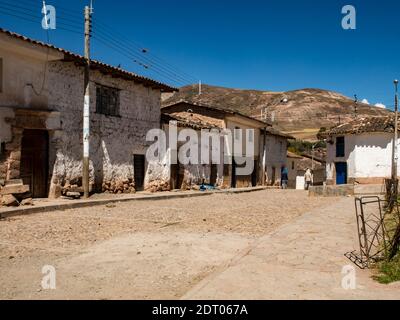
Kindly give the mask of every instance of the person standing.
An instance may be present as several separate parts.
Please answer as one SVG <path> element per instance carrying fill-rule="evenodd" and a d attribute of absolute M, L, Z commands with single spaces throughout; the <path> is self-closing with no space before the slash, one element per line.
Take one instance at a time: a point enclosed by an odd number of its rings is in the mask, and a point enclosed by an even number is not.
<path fill-rule="evenodd" d="M 307 168 L 304 176 L 305 180 L 305 189 L 308 190 L 309 190 L 309 188 L 312 184 L 313 180 L 313 176 L 311 170 L 308 168 Z"/>

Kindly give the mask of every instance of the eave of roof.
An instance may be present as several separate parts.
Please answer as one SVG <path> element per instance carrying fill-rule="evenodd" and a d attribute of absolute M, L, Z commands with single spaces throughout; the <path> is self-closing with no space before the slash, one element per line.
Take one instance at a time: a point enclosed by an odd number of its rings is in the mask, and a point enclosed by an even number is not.
<path fill-rule="evenodd" d="M 209 129 L 219 129 L 221 128 L 217 126 L 209 123 L 206 123 L 189 121 L 176 115 L 166 114 L 162 113 L 161 116 L 161 121 L 164 123 L 169 124 L 170 121 L 174 121 L 176 122 L 178 127 L 186 127 L 191 128 L 196 130 Z"/>
<path fill-rule="evenodd" d="M 284 133 L 272 127 L 268 127 L 267 129 L 266 127 L 266 132 L 271 135 L 280 137 L 285 138 L 289 140 L 295 140 L 296 138 L 290 135 Z"/>
<path fill-rule="evenodd" d="M 182 100 L 165 105 L 161 107 L 161 109 L 165 109 L 181 104 L 186 104 L 203 108 L 218 111 L 222 113 L 231 115 L 235 116 L 235 115 L 246 118 L 247 119 L 251 121 L 254 121 L 260 124 L 265 127 L 271 126 L 272 124 L 271 123 L 262 121 L 243 114 L 228 108 L 227 109 L 203 104 L 201 104 L 182 99 Z"/>
<path fill-rule="evenodd" d="M 123 78 L 127 80 L 132 80 L 142 84 L 153 88 L 158 89 L 163 92 L 171 92 L 178 91 L 178 89 L 167 85 L 152 79 L 142 76 L 136 74 L 108 64 L 95 60 L 91 60 L 90 63 L 91 69 L 96 69 L 104 73 L 109 73 L 115 76 Z M 64 55 L 66 61 L 73 61 L 82 65 L 86 63 L 85 57 L 67 50 L 57 47 L 53 45 L 44 43 L 44 42 L 32 39 L 14 32 L 13 32 L 0 28 L 0 33 L 4 34 L 10 37 L 36 45 L 58 51 Z"/>
<path fill-rule="evenodd" d="M 354 134 L 371 133 L 394 133 L 394 120 L 393 116 L 388 116 L 384 117 L 380 116 L 376 117 L 365 117 L 357 119 L 347 123 L 336 126 L 325 132 L 319 133 L 318 136 L 319 139 L 325 139 L 331 136 L 338 135 Z"/>

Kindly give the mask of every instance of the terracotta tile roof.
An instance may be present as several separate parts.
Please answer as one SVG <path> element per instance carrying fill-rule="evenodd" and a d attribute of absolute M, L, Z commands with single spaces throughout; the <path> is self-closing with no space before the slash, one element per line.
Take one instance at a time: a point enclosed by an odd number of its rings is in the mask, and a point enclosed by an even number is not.
<path fill-rule="evenodd" d="M 181 104 L 185 104 L 199 107 L 212 110 L 218 111 L 224 114 L 235 115 L 237 115 L 248 119 L 252 121 L 254 121 L 264 126 L 271 126 L 271 123 L 264 121 L 259 120 L 255 118 L 248 116 L 228 108 L 225 108 L 207 105 L 182 99 L 176 102 L 162 106 L 162 110 L 165 109 Z"/>
<path fill-rule="evenodd" d="M 99 70 L 103 72 L 111 73 L 113 76 L 117 76 L 123 78 L 127 80 L 131 80 L 135 81 L 144 85 L 150 86 L 156 89 L 159 89 L 163 92 L 169 92 L 178 91 L 178 89 L 167 85 L 157 81 L 122 69 L 96 60 L 91 60 L 91 68 Z M 84 65 L 86 59 L 82 56 L 67 50 L 57 47 L 53 45 L 44 43 L 44 42 L 32 39 L 14 32 L 13 32 L 0 28 L 0 34 L 3 34 L 13 38 L 21 40 L 36 45 L 54 50 L 64 54 L 65 60 L 70 61 L 74 61 Z"/>
<path fill-rule="evenodd" d="M 367 117 L 359 118 L 347 123 L 336 126 L 325 132 L 319 134 L 318 137 L 323 138 L 334 135 L 353 134 L 370 133 L 377 132 L 381 132 L 394 133 L 394 116 L 390 116 L 382 117 Z"/>
<path fill-rule="evenodd" d="M 314 158 L 314 161 L 310 158 L 298 155 L 292 152 L 288 151 L 287 154 L 287 158 L 290 159 L 297 159 L 295 170 L 301 170 L 305 171 L 308 167 L 309 168 L 311 169 L 314 164 L 314 170 L 324 169 L 325 168 L 324 163 Z"/>
<path fill-rule="evenodd" d="M 289 151 L 287 151 L 287 157 L 289 158 L 302 159 L 303 157 L 299 155 Z"/>
<path fill-rule="evenodd" d="M 272 127 L 268 127 L 267 126 L 266 131 L 268 134 L 276 136 L 281 137 L 292 140 L 294 140 L 296 139 L 292 136 L 284 133 Z"/>
<path fill-rule="evenodd" d="M 173 113 L 163 114 L 163 121 L 169 122 L 171 120 L 176 120 L 179 126 L 190 127 L 196 129 L 223 129 L 223 121 L 221 120 L 194 113 L 186 112 L 177 112 Z"/>

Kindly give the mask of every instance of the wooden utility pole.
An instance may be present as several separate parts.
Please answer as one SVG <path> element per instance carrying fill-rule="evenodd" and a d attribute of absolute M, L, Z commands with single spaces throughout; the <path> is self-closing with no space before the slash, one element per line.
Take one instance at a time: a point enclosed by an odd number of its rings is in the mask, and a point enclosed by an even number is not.
<path fill-rule="evenodd" d="M 90 88 L 89 84 L 90 74 L 90 48 L 91 26 L 91 21 L 92 7 L 86 6 L 84 11 L 85 15 L 85 48 L 84 52 L 85 56 L 84 86 L 84 98 L 83 121 L 83 169 L 82 182 L 84 194 L 84 198 L 89 198 L 89 150 L 90 128 Z"/>
<path fill-rule="evenodd" d="M 397 153 L 398 133 L 398 80 L 394 80 L 395 90 L 395 105 L 394 126 L 394 135 L 392 147 L 392 179 L 393 183 L 398 180 L 397 179 L 397 167 L 398 157 Z"/>

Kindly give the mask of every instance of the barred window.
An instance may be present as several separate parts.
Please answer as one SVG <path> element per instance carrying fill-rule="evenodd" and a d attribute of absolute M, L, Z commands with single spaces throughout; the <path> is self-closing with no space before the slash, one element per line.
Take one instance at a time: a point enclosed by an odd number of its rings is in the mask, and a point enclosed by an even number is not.
<path fill-rule="evenodd" d="M 112 116 L 119 116 L 119 106 L 120 100 L 119 98 L 120 90 L 115 88 L 108 87 L 101 85 L 97 84 L 96 89 L 96 113 Z"/>

